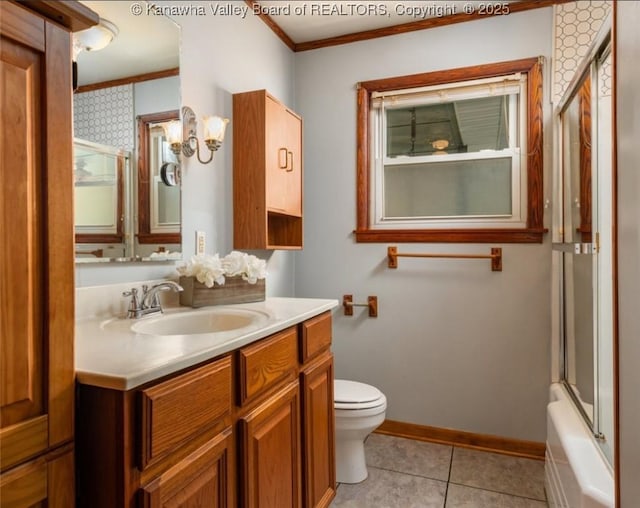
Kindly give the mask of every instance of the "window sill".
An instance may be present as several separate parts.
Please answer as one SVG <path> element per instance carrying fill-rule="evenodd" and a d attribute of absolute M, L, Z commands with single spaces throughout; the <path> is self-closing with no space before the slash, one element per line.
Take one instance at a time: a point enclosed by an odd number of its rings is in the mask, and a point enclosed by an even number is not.
<path fill-rule="evenodd" d="M 181 239 L 181 233 L 137 233 L 138 243 L 143 244 L 156 244 L 160 243 L 175 244 L 180 244 L 182 240 Z"/>
<path fill-rule="evenodd" d="M 390 242 L 403 243 L 415 242 L 436 243 L 542 243 L 547 232 L 546 228 L 538 229 L 528 228 L 526 229 L 497 229 L 421 230 L 408 229 L 404 230 L 379 230 L 367 229 L 354 231 L 356 242 L 361 243 L 386 243 Z"/>
<path fill-rule="evenodd" d="M 75 233 L 75 244 L 84 244 L 113 243 L 115 244 L 122 243 L 125 235 L 118 233 L 114 234 L 104 233 Z"/>

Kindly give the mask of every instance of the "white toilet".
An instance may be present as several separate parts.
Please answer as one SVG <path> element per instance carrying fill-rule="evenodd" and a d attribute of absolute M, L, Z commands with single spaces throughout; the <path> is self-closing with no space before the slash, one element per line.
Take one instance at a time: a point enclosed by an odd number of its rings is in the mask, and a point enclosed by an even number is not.
<path fill-rule="evenodd" d="M 384 421 L 387 404 L 385 395 L 376 388 L 366 384 L 353 381 L 335 379 L 334 384 L 334 396 L 336 428 L 336 479 L 338 483 L 358 483 L 364 481 L 368 475 L 365 459 L 364 444 L 366 437 Z"/>

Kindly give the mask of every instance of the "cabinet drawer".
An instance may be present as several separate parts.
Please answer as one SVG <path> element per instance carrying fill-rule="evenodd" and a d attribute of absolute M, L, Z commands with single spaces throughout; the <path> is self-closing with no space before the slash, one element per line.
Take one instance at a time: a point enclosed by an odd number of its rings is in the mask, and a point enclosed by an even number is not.
<path fill-rule="evenodd" d="M 301 323 L 301 335 L 300 358 L 302 364 L 320 352 L 326 349 L 331 345 L 332 337 L 332 321 L 330 312 L 327 312 Z"/>
<path fill-rule="evenodd" d="M 214 425 L 218 421 L 231 413 L 232 398 L 231 376 L 231 360 L 229 356 L 141 391 L 141 447 L 138 466 L 142 469 L 173 451 L 186 441 Z"/>
<path fill-rule="evenodd" d="M 278 333 L 269 338 L 241 349 L 239 356 L 240 393 L 240 405 L 244 405 L 251 398 L 264 392 L 282 380 L 288 377 L 295 377 L 297 370 L 297 329 L 293 327 Z"/>
<path fill-rule="evenodd" d="M 31 506 L 40 506 L 36 504 L 45 501 L 47 497 L 47 490 L 48 468 L 45 458 L 40 458 L 9 471 L 0 475 L 0 492 L 1 506 L 4 508 L 17 508 Z"/>

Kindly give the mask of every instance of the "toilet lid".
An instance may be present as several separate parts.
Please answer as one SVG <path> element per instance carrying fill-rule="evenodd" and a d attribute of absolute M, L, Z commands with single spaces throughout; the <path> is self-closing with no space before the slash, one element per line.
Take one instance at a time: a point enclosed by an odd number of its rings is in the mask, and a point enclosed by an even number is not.
<path fill-rule="evenodd" d="M 335 379 L 334 382 L 334 399 L 336 408 L 347 408 L 351 407 L 360 408 L 366 408 L 375 407 L 382 404 L 385 399 L 384 395 L 376 388 L 370 385 L 353 381 Z"/>

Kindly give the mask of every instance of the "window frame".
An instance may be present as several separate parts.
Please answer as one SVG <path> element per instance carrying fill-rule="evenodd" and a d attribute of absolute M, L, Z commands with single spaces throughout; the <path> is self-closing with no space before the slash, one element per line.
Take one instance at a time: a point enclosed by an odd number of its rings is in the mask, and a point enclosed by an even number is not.
<path fill-rule="evenodd" d="M 543 151 L 542 56 L 524 59 L 469 67 L 360 82 L 357 91 L 357 226 L 354 232 L 356 241 L 365 243 L 402 242 L 541 243 L 547 230 L 543 225 Z M 494 227 L 486 228 L 461 227 L 445 228 L 379 229 L 371 225 L 371 210 L 375 206 L 372 181 L 375 177 L 371 152 L 372 139 L 370 106 L 372 93 L 437 85 L 443 85 L 512 74 L 519 72 L 527 74 L 527 117 L 526 226 L 515 228 Z"/>
<path fill-rule="evenodd" d="M 151 141 L 149 131 L 149 125 L 156 123 L 180 119 L 180 110 L 171 110 L 163 112 L 140 115 L 137 117 L 138 139 L 138 161 L 137 198 L 138 231 L 136 235 L 139 244 L 158 244 L 162 243 L 173 244 L 180 244 L 182 240 L 182 232 L 152 232 L 152 202 L 150 185 L 153 178 L 150 166 L 150 147 Z"/>
<path fill-rule="evenodd" d="M 114 226 L 105 228 L 98 226 L 82 226 L 74 225 L 75 236 L 75 244 L 95 244 L 99 243 L 114 244 L 121 244 L 124 240 L 124 209 L 125 195 L 124 184 L 125 178 L 129 178 L 125 174 L 125 163 L 124 161 L 127 156 L 121 151 L 111 154 L 116 160 L 116 169 L 115 173 L 116 181 L 115 203 L 114 210 Z M 93 145 L 97 147 L 101 145 L 74 138 L 74 153 L 76 143 L 82 143 L 85 147 Z M 74 192 L 75 190 L 75 181 L 74 183 Z"/>
<path fill-rule="evenodd" d="M 526 226 L 526 164 L 521 163 L 522 153 L 521 146 L 526 146 L 527 90 L 527 74 L 519 72 L 509 75 L 454 83 L 450 86 L 437 85 L 429 87 L 411 88 L 409 92 L 393 90 L 387 93 L 372 93 L 372 105 L 370 114 L 372 133 L 372 185 L 371 192 L 376 198 L 373 202 L 370 219 L 376 230 L 400 228 L 405 229 L 459 229 L 466 225 L 475 229 L 483 227 L 510 228 L 521 228 Z M 386 168 L 390 166 L 410 168 L 422 164 L 437 164 L 468 161 L 472 163 L 494 159 L 510 159 L 510 176 L 511 214 L 484 214 L 417 216 L 403 217 L 386 215 Z M 501 95 L 509 98 L 508 147 L 499 150 L 479 151 L 438 155 L 388 156 L 388 111 L 428 104 L 439 104 L 442 91 L 448 94 L 450 102 L 474 98 L 491 96 L 491 88 L 503 86 L 508 79 L 507 89 Z"/>

